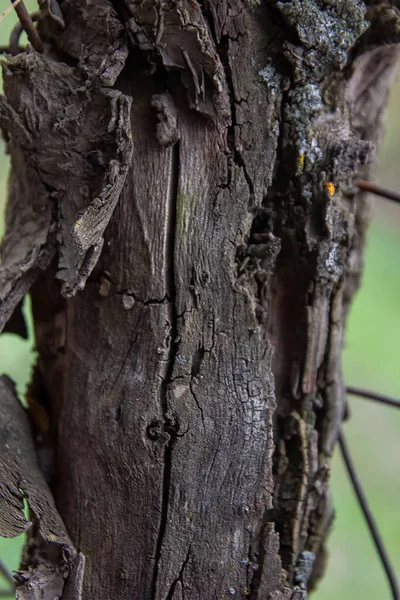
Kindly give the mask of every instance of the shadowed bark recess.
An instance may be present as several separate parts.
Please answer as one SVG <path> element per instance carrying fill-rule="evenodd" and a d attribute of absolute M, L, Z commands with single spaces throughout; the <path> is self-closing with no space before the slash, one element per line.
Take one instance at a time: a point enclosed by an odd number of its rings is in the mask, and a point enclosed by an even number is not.
<path fill-rule="evenodd" d="M 380 120 L 397 59 L 398 9 L 389 4 L 357 0 L 262 2 L 246 0 L 42 1 L 38 27 L 45 54 L 29 49 L 3 64 L 5 96 L 0 100 L 0 120 L 13 162 L 0 276 L 0 324 L 10 328 L 22 297 L 31 289 L 39 363 L 27 397 L 39 463 L 65 527 L 53 532 L 68 539 L 67 551 L 44 532 L 35 505 L 31 505 L 33 524 L 18 581 L 18 598 L 29 598 L 40 585 L 47 600 L 59 589 L 63 599 L 193 600 L 230 597 L 254 600 L 303 600 L 324 569 L 324 542 L 333 514 L 328 485 L 331 457 L 345 411 L 341 361 L 345 316 L 359 279 L 366 220 L 365 202 L 353 187 L 354 176 L 366 176 L 379 139 Z M 27 485 L 19 462 L 2 452 L 13 490 L 17 483 L 18 501 L 50 495 L 45 481 Z M 17 510 L 17 524 L 2 527 L 4 536 L 29 527 Z M 11 400 L 0 407 L 0 426 L 10 422 Z"/>

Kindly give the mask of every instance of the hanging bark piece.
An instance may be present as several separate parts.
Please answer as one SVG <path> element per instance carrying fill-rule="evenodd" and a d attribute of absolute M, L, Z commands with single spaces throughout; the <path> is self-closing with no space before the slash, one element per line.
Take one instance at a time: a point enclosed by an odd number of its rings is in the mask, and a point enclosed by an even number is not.
<path fill-rule="evenodd" d="M 23 300 L 18 304 L 11 315 L 6 322 L 3 328 L 3 333 L 14 333 L 18 335 L 24 339 L 28 339 L 28 332 L 23 311 Z"/>
<path fill-rule="evenodd" d="M 46 267 L 54 252 L 53 247 L 57 245 L 59 253 L 57 277 L 63 281 L 63 294 L 72 295 L 82 288 L 96 263 L 103 243 L 103 232 L 108 223 L 119 197 L 130 161 L 131 136 L 129 118 L 130 100 L 116 90 L 98 88 L 78 70 L 56 62 L 32 51 L 11 59 L 3 65 L 4 87 L 7 99 L 2 98 L 2 126 L 7 135 L 12 164 L 25 172 L 24 190 L 12 190 L 8 207 L 7 232 L 3 243 L 2 294 L 5 305 L 13 308 L 16 300 L 27 291 L 38 274 L 38 266 Z M 82 135 L 83 125 L 89 130 L 91 120 L 99 111 L 104 119 L 91 128 L 91 136 Z M 28 273 L 18 294 L 14 290 L 22 269 Z M 25 229 L 28 233 L 21 239 Z"/>
<path fill-rule="evenodd" d="M 0 535 L 4 537 L 14 537 L 26 531 L 33 526 L 35 533 L 30 536 L 29 545 L 25 550 L 24 563 L 16 576 L 17 584 L 17 598 L 28 600 L 39 598 L 53 600 L 57 597 L 61 598 L 63 588 L 70 573 L 79 570 L 79 564 L 83 564 L 83 556 L 78 556 L 54 504 L 53 498 L 36 461 L 35 451 L 27 416 L 16 395 L 14 386 L 10 379 L 4 376 L 0 380 Z M 33 524 L 24 516 L 24 499 L 26 501 L 33 519 Z M 71 598 L 80 599 L 80 583 L 76 580 L 74 594 Z"/>
<path fill-rule="evenodd" d="M 6 232 L 1 244 L 0 287 L 0 332 L 40 272 L 48 266 L 54 254 L 54 249 L 47 243 L 51 221 L 51 208 L 49 198 L 44 186 L 35 172 L 29 172 L 29 157 L 32 153 L 32 137 L 15 111 L 7 102 L 4 96 L 0 96 L 0 124 L 8 142 L 8 149 L 13 158 L 14 169 L 9 182 L 9 199 L 6 210 Z M 14 174 L 19 170 L 25 174 L 22 179 Z M 18 151 L 18 148 L 25 148 L 24 152 Z"/>

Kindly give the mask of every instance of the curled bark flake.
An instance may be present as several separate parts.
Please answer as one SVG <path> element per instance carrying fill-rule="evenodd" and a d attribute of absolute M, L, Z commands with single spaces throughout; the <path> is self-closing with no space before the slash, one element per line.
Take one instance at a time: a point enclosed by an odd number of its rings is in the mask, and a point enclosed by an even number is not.
<path fill-rule="evenodd" d="M 14 310 L 10 317 L 6 323 L 3 329 L 3 333 L 14 333 L 18 335 L 24 339 L 28 339 L 28 332 L 22 308 L 23 306 L 23 301 L 21 300 Z"/>
<path fill-rule="evenodd" d="M 124 26 L 120 21 L 116 11 L 111 2 L 107 0 L 98 0 L 92 3 L 79 0 L 63 0 L 61 7 L 56 0 L 40 0 L 41 12 L 41 18 L 39 22 L 39 31 L 45 41 L 56 41 L 59 50 L 78 62 L 79 69 L 91 79 L 95 76 L 104 86 L 112 87 L 123 68 L 128 55 L 127 37 Z"/>
<path fill-rule="evenodd" d="M 162 63 L 167 70 L 178 70 L 186 88 L 190 106 L 195 110 L 219 119 L 225 124 L 230 120 L 230 105 L 224 71 L 207 25 L 198 2 L 183 0 L 176 2 L 146 1 L 139 4 L 126 0 L 125 3 L 130 16 L 126 24 L 133 44 L 146 52 L 152 51 L 160 56 Z"/>
<path fill-rule="evenodd" d="M 56 231 L 59 250 L 59 266 L 58 277 L 64 282 L 63 294 L 72 295 L 84 286 L 86 280 L 96 263 L 102 243 L 102 234 L 110 219 L 119 197 L 130 161 L 131 146 L 130 119 L 130 98 L 118 91 L 100 87 L 84 79 L 79 70 L 32 52 L 16 56 L 3 66 L 6 99 L 2 100 L 3 112 L 12 118 L 1 120 L 7 136 L 13 167 L 25 176 L 17 184 L 22 193 L 14 193 L 12 185 L 8 212 L 14 215 L 14 220 L 9 220 L 3 251 L 8 260 L 2 264 L 5 269 L 15 254 L 19 257 L 18 269 L 24 259 L 23 270 L 31 272 L 31 278 L 21 289 L 16 301 L 29 289 L 35 274 L 31 271 L 37 264 L 47 242 L 52 219 L 52 231 Z M 21 245 L 21 220 L 28 231 Z M 53 255 L 47 246 L 45 267 Z M 102 114 L 106 117 L 99 123 L 95 114 Z M 51 247 L 56 244 L 53 234 Z M 82 136 L 82 127 L 87 132 Z"/>
<path fill-rule="evenodd" d="M 39 0 L 39 4 L 43 7 L 44 5 L 44 10 L 48 9 L 47 10 L 48 14 L 52 20 L 64 29 L 65 27 L 65 23 L 62 11 L 59 4 L 57 0 L 42 0 L 42 4 Z"/>
<path fill-rule="evenodd" d="M 65 582 L 74 565 L 82 562 L 83 558 L 78 556 L 66 531 L 63 523 L 55 507 L 54 500 L 36 461 L 35 450 L 27 417 L 25 412 L 16 395 L 14 386 L 10 379 L 4 376 L 0 380 L 0 470 L 2 474 L 0 485 L 0 535 L 4 537 L 14 537 L 30 529 L 33 524 L 24 516 L 24 499 L 28 504 L 34 525 L 33 530 L 25 555 L 22 568 L 17 574 L 17 598 L 28 600 L 39 598 L 50 600 L 61 597 Z M 79 577 L 75 589 L 75 599 L 80 598 Z"/>
<path fill-rule="evenodd" d="M 17 306 L 41 271 L 48 266 L 54 254 L 54 247 L 49 241 L 50 228 L 52 219 L 51 210 L 51 202 L 48 193 L 35 170 L 29 163 L 33 152 L 32 137 L 17 113 L 10 105 L 4 97 L 0 97 L 0 125 L 5 133 L 14 169 L 9 182 L 10 195 L 6 211 L 6 231 L 1 246 L 0 285 L 0 332 L 13 314 Z M 14 174 L 18 171 L 25 175 L 21 177 Z M 26 149 L 26 155 L 20 151 L 22 147 Z"/>

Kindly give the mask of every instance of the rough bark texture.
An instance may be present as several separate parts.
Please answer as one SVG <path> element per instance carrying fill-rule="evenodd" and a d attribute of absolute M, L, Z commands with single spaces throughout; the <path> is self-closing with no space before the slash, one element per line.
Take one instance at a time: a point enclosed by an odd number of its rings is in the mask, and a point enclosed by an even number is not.
<path fill-rule="evenodd" d="M 35 521 L 19 578 L 18 597 L 23 598 L 61 598 L 185 600 L 228 597 L 277 600 L 304 599 L 324 568 L 323 542 L 333 515 L 328 486 L 330 459 L 345 411 L 340 361 L 345 315 L 359 278 L 366 217 L 363 199 L 355 195 L 353 181 L 374 158 L 382 110 L 396 62 L 400 18 L 393 4 L 365 4 L 360 0 L 264 2 L 240 0 L 42 1 L 39 30 L 45 45 L 44 56 L 30 50 L 5 62 L 0 118 L 13 164 L 0 279 L 0 321 L 5 324 L 31 286 L 39 359 L 28 398 L 40 465 L 68 534 L 64 545 L 48 537 L 44 516 L 38 514 L 35 498 L 49 497 L 46 483 L 38 481 L 35 493 L 23 473 L 31 467 L 1 450 L 20 506 L 26 496 Z M 3 383 L 0 426 L 24 417 L 8 382 Z M 3 528 L 8 499 L 0 520 L 3 535 L 27 527 L 18 509 Z M 55 534 L 66 536 L 61 522 Z"/>

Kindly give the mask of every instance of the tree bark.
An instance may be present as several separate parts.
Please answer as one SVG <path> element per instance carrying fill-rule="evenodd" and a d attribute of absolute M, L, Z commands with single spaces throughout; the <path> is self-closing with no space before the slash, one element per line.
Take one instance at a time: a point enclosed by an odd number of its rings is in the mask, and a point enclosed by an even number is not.
<path fill-rule="evenodd" d="M 330 459 L 346 410 L 340 361 L 346 312 L 359 280 L 366 219 L 365 201 L 355 192 L 354 177 L 367 174 L 379 138 L 380 120 L 397 58 L 397 8 L 360 1 L 253 2 L 242 0 L 108 1 L 42 0 L 39 30 L 46 52 L 42 55 L 30 50 L 6 61 L 0 116 L 12 161 L 6 235 L 3 244 L 0 319 L 4 325 L 25 293 L 31 288 L 38 361 L 28 398 L 39 464 L 53 494 L 55 506 L 46 500 L 54 529 L 38 508 L 49 495 L 44 481 L 34 492 L 28 465 L 3 450 L 14 506 L 9 496 L 2 513 L 10 516 L 0 532 L 9 536 L 27 526 L 18 507 L 26 496 L 34 523 L 19 576 L 18 598 L 32 598 L 41 585 L 45 598 L 176 600 L 226 597 L 279 600 L 304 599 L 323 570 L 325 537 L 333 516 L 329 492 Z M 12 404 L 12 385 L 3 382 L 4 407 Z M 3 408 L 0 421 L 4 432 L 9 425 Z"/>

